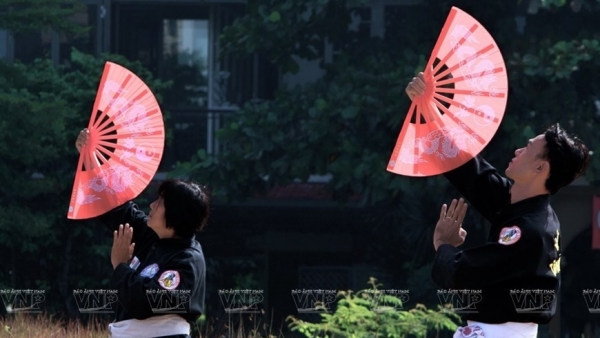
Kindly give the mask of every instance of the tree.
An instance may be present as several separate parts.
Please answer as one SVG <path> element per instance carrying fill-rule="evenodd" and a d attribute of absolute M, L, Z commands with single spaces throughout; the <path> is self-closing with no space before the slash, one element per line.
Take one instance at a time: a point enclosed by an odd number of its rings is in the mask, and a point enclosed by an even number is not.
<path fill-rule="evenodd" d="M 594 128 L 600 116 L 598 96 L 600 80 L 593 74 L 599 63 L 598 24 L 599 1 L 574 1 L 573 10 L 563 1 L 508 1 L 494 2 L 452 1 L 424 1 L 415 6 L 386 6 L 385 36 L 381 38 L 347 30 L 347 24 L 366 2 L 354 2 L 339 0 L 270 0 L 248 2 L 248 14 L 226 30 L 221 38 L 229 53 L 266 53 L 283 73 L 297 71 L 298 57 L 318 61 L 326 73 L 321 79 L 302 87 L 282 88 L 271 101 L 252 101 L 243 106 L 217 134 L 224 149 L 217 155 L 209 155 L 202 149 L 188 162 L 182 164 L 173 174 L 185 174 L 195 179 L 212 184 L 216 194 L 225 200 L 242 199 L 259 194 L 274 186 L 287 184 L 295 180 L 306 181 L 311 174 L 332 174 L 328 186 L 334 197 L 341 202 L 359 194 L 368 208 L 365 213 L 370 225 L 361 236 L 377 264 L 383 264 L 400 275 L 409 271 L 422 271 L 433 256 L 430 240 L 437 213 L 430 211 L 457 194 L 442 178 L 421 179 L 402 177 L 388 173 L 385 168 L 408 107 L 404 88 L 411 77 L 423 68 L 451 6 L 458 6 L 474 16 L 491 32 L 503 53 L 509 74 L 510 91 L 507 112 L 497 134 L 483 153 L 492 164 L 503 165 L 509 161 L 514 151 L 546 126 L 557 121 L 580 136 L 592 150 L 598 149 L 598 140 Z M 586 176 L 594 185 L 600 182 L 600 160 L 595 156 Z M 324 63 L 322 49 L 326 40 L 335 45 L 337 54 L 332 62 Z M 408 281 L 420 286 L 428 276 L 420 273 L 419 281 Z M 477 215 L 473 216 L 480 231 L 484 221 Z M 397 268 L 400 261 L 412 262 L 403 270 Z"/>
<path fill-rule="evenodd" d="M 87 29 L 78 25 L 71 20 L 72 15 L 76 13 L 77 9 L 83 3 L 73 0 L 0 0 L 0 28 L 9 30 L 13 33 L 34 30 L 40 30 L 52 28 L 58 31 L 63 31 L 73 33 L 79 33 L 83 32 Z"/>
<path fill-rule="evenodd" d="M 509 73 L 511 91 L 507 113 L 497 136 L 488 150 L 503 150 L 500 157 L 492 155 L 492 160 L 505 160 L 511 157 L 512 150 L 552 121 L 559 121 L 576 131 L 594 149 L 596 145 L 592 127 L 597 110 L 594 103 L 599 81 L 586 70 L 595 68 L 600 50 L 598 40 L 594 38 L 599 3 L 589 1 L 585 10 L 575 13 L 564 7 L 564 1 L 542 1 L 548 8 L 526 17 L 527 27 L 520 36 L 514 19 L 519 10 L 518 1 L 489 4 L 458 1 L 406 7 L 391 13 L 411 11 L 413 18 L 403 17 L 395 23 L 390 18 L 385 39 L 361 37 L 345 29 L 353 10 L 350 2 L 338 0 L 322 1 L 311 0 L 299 1 L 272 0 L 264 2 L 249 2 L 249 14 L 227 29 L 222 36 L 227 52 L 243 53 L 266 52 L 283 72 L 297 69 L 297 57 L 320 61 L 327 72 L 323 78 L 303 88 L 282 89 L 274 101 L 248 102 L 217 135 L 226 144 L 221 155 L 211 158 L 200 150 L 192 174 L 211 182 L 228 198 L 251 196 L 250 190 L 260 190 L 296 179 L 306 180 L 310 174 L 334 174 L 330 187 L 340 199 L 359 192 L 370 204 L 396 197 L 411 184 L 405 179 L 387 174 L 384 169 L 409 104 L 403 90 L 407 82 L 422 67 L 439 33 L 424 27 L 441 27 L 451 5 L 459 6 L 475 16 L 492 32 L 503 52 Z M 327 38 L 341 50 L 333 63 L 325 64 L 319 51 Z M 597 179 L 599 162 L 594 157 L 594 164 L 587 177 L 593 181 Z M 557 20 L 571 23 L 569 29 L 557 28 Z"/>
<path fill-rule="evenodd" d="M 0 113 L 0 156 L 4 159 L 0 165 L 0 177 L 4 182 L 0 188 L 0 248 L 4 253 L 0 271 L 0 287 L 18 289 L 46 289 L 46 304 L 49 310 L 67 310 L 72 315 L 76 313 L 72 290 L 76 288 L 82 289 L 101 288 L 107 284 L 110 273 L 109 256 L 110 235 L 94 222 L 82 222 L 68 221 L 66 217 L 77 161 L 74 141 L 79 130 L 87 125 L 105 60 L 117 62 L 140 76 L 155 92 L 160 92 L 166 85 L 152 77 L 138 62 L 130 62 L 121 57 L 105 55 L 98 59 L 73 50 L 70 67 L 54 65 L 50 60 L 38 60 L 32 64 L 0 64 L 0 104 L 3 108 Z"/>
<path fill-rule="evenodd" d="M 0 163 L 0 177 L 4 183 L 0 187 L 0 250 L 4 253 L 0 266 L 0 289 L 41 289 L 45 291 L 44 307 L 51 312 L 58 311 L 72 315 L 78 314 L 73 297 L 72 289 L 99 288 L 107 285 L 110 268 L 108 256 L 110 237 L 102 228 L 91 223 L 68 221 L 66 217 L 77 161 L 74 141 L 79 130 L 87 125 L 105 60 L 117 62 L 132 70 L 148 83 L 155 93 L 160 93 L 168 84 L 153 79 L 150 73 L 137 62 L 130 62 L 119 56 L 105 54 L 99 59 L 73 50 L 70 66 L 57 65 L 47 59 L 38 59 L 29 64 L 0 62 L 0 156 L 4 159 Z M 0 29 L 6 29 L 15 34 L 29 31 L 51 29 L 60 33 L 79 34 L 90 28 L 77 25 L 71 18 L 83 4 L 75 0 L 0 0 Z"/>

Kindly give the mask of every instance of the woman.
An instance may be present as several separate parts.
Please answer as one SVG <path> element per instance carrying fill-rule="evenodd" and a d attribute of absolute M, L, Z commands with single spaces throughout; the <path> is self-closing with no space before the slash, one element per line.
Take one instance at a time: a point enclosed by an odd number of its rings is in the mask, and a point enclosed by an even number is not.
<path fill-rule="evenodd" d="M 114 240 L 111 252 L 111 261 L 114 269 L 110 281 L 110 288 L 117 291 L 119 305 L 116 311 L 116 320 L 108 326 L 113 338 L 130 337 L 189 337 L 190 327 L 203 312 L 205 293 L 205 261 L 201 247 L 194 235 L 205 226 L 210 210 L 210 197 L 205 187 L 189 182 L 177 180 L 166 180 L 158 188 L 158 197 L 150 206 L 150 213 L 146 216 L 133 202 L 129 202 L 98 217 L 101 222 L 114 232 Z M 80 132 L 76 142 L 78 152 L 88 143 L 89 131 L 85 129 Z"/>

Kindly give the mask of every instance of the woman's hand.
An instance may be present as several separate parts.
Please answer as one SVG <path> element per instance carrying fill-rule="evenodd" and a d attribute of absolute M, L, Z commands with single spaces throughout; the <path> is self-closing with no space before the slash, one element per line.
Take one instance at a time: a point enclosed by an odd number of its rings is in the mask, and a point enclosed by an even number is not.
<path fill-rule="evenodd" d="M 76 140 L 75 145 L 78 152 L 81 153 L 81 150 L 87 145 L 89 138 L 89 131 L 86 127 L 80 131 L 80 132 Z"/>
<path fill-rule="evenodd" d="M 113 244 L 111 252 L 111 260 L 114 270 L 121 263 L 128 263 L 133 256 L 133 252 L 135 243 L 131 243 L 133 230 L 129 225 L 130 224 L 125 224 L 125 228 L 122 224 L 119 227 L 119 229 L 114 231 L 114 235 Z"/>
<path fill-rule="evenodd" d="M 412 78 L 411 83 L 410 81 L 405 90 L 410 99 L 412 100 L 416 97 L 423 95 L 425 92 L 426 87 L 424 73 L 420 72 L 417 76 Z"/>

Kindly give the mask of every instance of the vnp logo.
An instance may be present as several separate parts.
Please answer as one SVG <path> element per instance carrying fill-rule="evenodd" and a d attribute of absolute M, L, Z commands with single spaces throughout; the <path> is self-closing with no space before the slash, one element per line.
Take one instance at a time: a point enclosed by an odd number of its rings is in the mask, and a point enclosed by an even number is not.
<path fill-rule="evenodd" d="M 83 290 L 77 289 L 72 291 L 78 310 L 82 313 L 114 313 L 118 302 L 118 290 L 106 290 L 102 289 L 96 290 L 91 290 L 85 289 Z"/>
<path fill-rule="evenodd" d="M 600 290 L 596 289 L 585 289 L 587 290 L 583 290 L 583 296 L 586 303 L 588 307 L 589 312 L 593 314 L 600 314 Z"/>
<path fill-rule="evenodd" d="M 15 290 L 12 289 L 8 290 L 0 290 L 0 296 L 5 307 L 7 313 L 40 313 L 42 310 L 41 305 L 45 300 L 45 290 L 33 290 L 29 289 L 25 290 Z"/>
<path fill-rule="evenodd" d="M 543 313 L 551 311 L 556 295 L 554 290 L 543 290 L 537 289 L 533 290 L 529 289 L 523 289 L 519 290 L 510 290 L 510 296 L 515 307 L 516 312 L 521 313 Z"/>
<path fill-rule="evenodd" d="M 291 294 L 294 302 L 299 313 L 315 313 L 328 312 L 332 309 L 332 305 L 335 303 L 337 292 L 336 290 L 304 290 L 292 290 Z"/>
<path fill-rule="evenodd" d="M 226 313 L 260 313 L 259 305 L 264 301 L 264 290 L 231 290 L 219 290 L 219 297 Z"/>
<path fill-rule="evenodd" d="M 459 289 L 461 290 L 451 289 L 447 289 L 443 290 L 437 290 L 438 298 L 442 306 L 443 305 L 449 304 L 455 312 L 461 314 L 478 313 L 477 306 L 482 300 L 482 294 L 481 290 Z"/>
<path fill-rule="evenodd" d="M 372 302 L 374 311 L 377 312 L 383 312 L 392 310 L 397 311 L 403 310 L 403 305 L 408 302 L 409 298 L 409 290 L 395 290 L 397 289 L 381 290 L 378 289 L 374 290 L 365 290 Z"/>
<path fill-rule="evenodd" d="M 146 290 L 146 296 L 154 314 L 169 314 L 188 313 L 191 294 L 191 290 L 168 290 L 160 289 L 158 290 Z"/>

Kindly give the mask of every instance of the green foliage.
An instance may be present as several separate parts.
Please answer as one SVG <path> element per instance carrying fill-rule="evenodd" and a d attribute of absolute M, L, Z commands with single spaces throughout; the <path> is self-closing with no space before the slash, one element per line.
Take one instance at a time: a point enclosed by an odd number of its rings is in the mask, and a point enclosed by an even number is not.
<path fill-rule="evenodd" d="M 381 292 L 380 285 L 372 277 L 369 282 L 370 288 L 356 292 L 348 291 L 339 291 L 335 311 L 331 313 L 321 312 L 321 323 L 312 323 L 303 321 L 292 316 L 288 317 L 290 329 L 297 331 L 307 337 L 322 337 L 333 338 L 337 337 L 360 338 L 367 338 L 386 337 L 393 338 L 416 337 L 427 337 L 428 332 L 452 331 L 456 329 L 459 317 L 448 308 L 440 307 L 436 310 L 427 309 L 423 304 L 417 304 L 414 309 L 407 310 L 403 309 L 404 304 L 398 297 Z"/>
<path fill-rule="evenodd" d="M 596 125 L 600 120 L 600 81 L 594 72 L 599 67 L 600 43 L 597 39 L 589 39 L 552 41 L 544 38 L 534 52 L 526 53 L 513 53 L 509 58 L 512 94 L 509 99 L 508 109 L 502 124 L 502 133 L 507 136 L 501 144 L 494 145 L 497 149 L 501 147 L 509 151 L 541 131 L 550 124 L 558 122 L 569 131 L 580 137 L 593 152 L 597 153 L 600 149 L 600 141 L 597 137 Z M 600 157 L 591 156 L 591 165 L 585 177 L 595 185 L 600 184 Z"/>
<path fill-rule="evenodd" d="M 562 1 L 425 1 L 413 6 L 386 6 L 385 36 L 381 38 L 349 32 L 345 26 L 356 8 L 341 0 L 271 0 L 264 2 L 248 2 L 248 14 L 230 26 L 220 38 L 226 52 L 241 55 L 253 53 L 267 54 L 283 74 L 297 72 L 299 59 L 313 60 L 320 65 L 326 75 L 312 83 L 292 88 L 282 87 L 273 100 L 249 102 L 226 120 L 218 134 L 221 150 L 216 156 L 201 150 L 189 162 L 183 163 L 172 174 L 188 177 L 211 184 L 217 196 L 226 201 L 251 198 L 277 185 L 285 185 L 295 180 L 306 181 L 312 174 L 332 174 L 328 186 L 335 199 L 342 202 L 359 196 L 369 209 L 364 210 L 367 229 L 361 229 L 367 260 L 395 272 L 397 281 L 411 285 L 431 285 L 427 264 L 434 257 L 430 242 L 438 207 L 458 194 L 441 178 L 421 179 L 402 177 L 386 172 L 386 166 L 409 105 L 404 89 L 410 78 L 424 67 L 451 6 L 458 6 L 477 18 L 491 33 L 501 50 L 507 67 L 510 91 L 506 113 L 498 132 L 482 154 L 502 172 L 516 150 L 555 121 L 580 137 L 596 155 L 600 150 L 600 141 L 595 130 L 600 118 L 600 80 L 597 76 L 599 44 L 597 33 L 600 29 L 598 1 L 574 1 L 581 6 L 573 10 Z M 475 214 L 467 225 L 470 239 L 485 239 L 482 218 Z M 585 177 L 594 184 L 600 184 L 600 158 L 592 155 L 592 164 Z M 334 45 L 336 53 L 331 63 L 324 63 L 322 49 L 326 40 Z M 520 32 L 515 15 L 525 23 Z M 412 261 L 398 269 L 397 263 Z M 312 13 L 308 8 L 321 8 Z"/>
<path fill-rule="evenodd" d="M 0 287 L 20 289 L 43 288 L 48 296 L 46 305 L 55 309 L 62 303 L 72 302 L 72 289 L 100 287 L 104 281 L 99 276 L 109 276 L 110 268 L 108 257 L 110 237 L 100 226 L 87 221 L 68 221 L 66 217 L 77 161 L 77 154 L 74 145 L 77 133 L 88 124 L 100 77 L 106 60 L 111 60 L 128 68 L 145 80 L 156 93 L 162 91 L 167 85 L 153 78 L 138 62 L 129 62 L 121 57 L 105 55 L 98 59 L 73 50 L 70 66 L 57 66 L 49 60 L 38 60 L 31 64 L 14 63 L 10 64 L 0 63 L 0 135 L 0 176 L 3 182 L 0 188 L 0 250 L 4 252 L 0 270 Z"/>
<path fill-rule="evenodd" d="M 541 0 L 542 6 L 545 7 L 550 7 L 554 6 L 559 7 L 563 6 L 568 2 L 565 0 Z"/>
<path fill-rule="evenodd" d="M 172 106 L 183 107 L 206 107 L 208 99 L 207 94 L 207 65 L 203 61 L 202 57 L 194 53 L 188 51 L 186 52 L 170 53 L 165 56 L 163 62 L 163 78 L 170 79 L 172 86 L 164 91 L 165 104 Z"/>
<path fill-rule="evenodd" d="M 411 183 L 408 179 L 387 173 L 385 168 L 395 140 L 391 135 L 396 134 L 401 121 L 401 113 L 407 103 L 406 97 L 395 94 L 403 89 L 403 80 L 409 76 L 407 69 L 398 69 L 391 60 L 383 58 L 375 51 L 372 56 L 364 55 L 372 65 L 368 72 L 349 61 L 331 65 L 332 79 L 324 78 L 311 85 L 290 91 L 280 91 L 274 101 L 248 102 L 240 112 L 228 118 L 230 122 L 218 131 L 218 137 L 226 151 L 220 157 L 214 158 L 200 150 L 195 158 L 174 174 L 188 172 L 198 179 L 212 184 L 216 194 L 230 198 L 242 198 L 276 185 L 284 185 L 295 179 L 306 180 L 313 174 L 332 174 L 331 188 L 341 200 L 360 193 L 371 202 L 378 202 L 407 188 Z"/>
<path fill-rule="evenodd" d="M 592 75 L 598 64 L 599 43 L 594 34 L 598 25 L 595 6 L 580 13 L 543 9 L 538 13 L 550 16 L 550 20 L 528 15 L 526 29 L 522 35 L 515 34 L 514 11 L 519 2 L 479 3 L 446 0 L 442 6 L 428 3 L 409 7 L 414 16 L 407 16 L 386 7 L 392 18 L 387 26 L 385 39 L 353 35 L 344 28 L 346 21 L 337 23 L 331 19 L 330 6 L 335 7 L 335 17 L 348 18 L 355 9 L 344 1 L 306 0 L 298 2 L 272 0 L 248 4 L 248 14 L 226 30 L 221 39 L 229 53 L 268 53 L 283 72 L 295 70 L 288 65 L 299 58 L 316 59 L 322 55 L 318 48 L 327 39 L 340 50 L 333 63 L 321 64 L 327 75 L 302 87 L 282 89 L 272 101 L 250 102 L 230 118 L 217 135 L 224 149 L 217 157 L 209 156 L 201 151 L 188 163 L 182 164 L 173 174 L 189 176 L 213 184 L 217 195 L 229 200 L 254 196 L 275 185 L 284 185 L 294 180 L 306 181 L 311 174 L 331 174 L 330 190 L 339 201 L 358 195 L 368 204 L 397 200 L 414 184 L 414 180 L 389 174 L 385 168 L 409 104 L 404 91 L 405 85 L 427 58 L 437 36 L 423 27 L 441 27 L 451 4 L 465 8 L 490 30 L 501 48 L 507 65 L 511 90 L 505 117 L 498 132 L 484 153 L 492 163 L 506 164 L 515 150 L 551 123 L 558 122 L 584 140 L 592 150 L 597 150 L 599 145 L 593 128 L 600 116 L 599 107 L 600 80 Z M 586 177 L 593 182 L 599 180 L 600 160 L 596 155 Z M 555 22 L 572 22 L 579 19 L 569 27 L 570 35 L 555 27 Z M 542 3 L 542 8 L 553 8 L 563 2 Z"/>
<path fill-rule="evenodd" d="M 81 2 L 77 0 L 0 0 L 0 28 L 9 30 L 14 33 L 52 28 L 58 31 L 74 33 L 81 33 L 87 30 L 73 22 L 70 18 L 77 12 L 78 6 L 82 6 Z"/>
<path fill-rule="evenodd" d="M 247 15 L 236 20 L 234 24 L 224 30 L 221 38 L 223 42 L 223 53 L 245 53 L 264 52 L 274 62 L 282 66 L 282 70 L 295 73 L 299 70 L 297 61 L 292 57 L 295 56 L 311 60 L 318 58 L 322 51 L 325 39 L 334 39 L 339 36 L 347 34 L 347 27 L 350 21 L 349 13 L 344 10 L 348 0 L 256 0 L 249 2 L 249 11 Z M 313 34 L 316 31 L 323 33 L 318 35 Z M 353 4 L 362 2 L 354 0 Z"/>
<path fill-rule="evenodd" d="M 568 79 L 574 72 L 578 71 L 581 64 L 596 59 L 600 53 L 600 42 L 596 40 L 583 39 L 585 40 L 558 41 L 553 44 L 549 41 L 544 41 L 544 45 L 550 45 L 546 48 L 538 50 L 536 54 L 528 54 L 524 55 L 522 61 L 524 68 L 523 70 L 525 75 L 533 77 L 546 77 L 550 82 L 554 82 L 564 79 Z"/>

